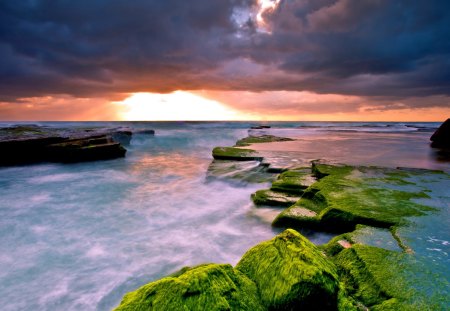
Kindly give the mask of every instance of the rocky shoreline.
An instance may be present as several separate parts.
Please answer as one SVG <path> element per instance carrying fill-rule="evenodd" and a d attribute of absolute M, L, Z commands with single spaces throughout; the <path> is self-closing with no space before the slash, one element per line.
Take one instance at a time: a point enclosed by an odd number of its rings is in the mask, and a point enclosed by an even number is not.
<path fill-rule="evenodd" d="M 425 218 L 438 211 L 427 183 L 440 182 L 449 183 L 450 177 L 446 172 L 419 169 L 354 166 L 313 161 L 310 166 L 290 167 L 277 167 L 268 162 L 256 151 L 246 147 L 256 143 L 279 142 L 292 140 L 287 138 L 266 135 L 258 137 L 251 136 L 237 142 L 234 147 L 216 147 L 213 151 L 214 160 L 210 167 L 211 175 L 218 168 L 222 173 L 227 172 L 227 178 L 258 182 L 271 181 L 271 188 L 257 191 L 251 197 L 256 207 L 265 206 L 280 208 L 280 212 L 271 225 L 288 229 L 269 241 L 263 242 L 250 249 L 235 266 L 219 264 L 208 264 L 183 269 L 178 273 L 148 284 L 126 295 L 116 310 L 278 310 L 441 310 L 450 304 L 447 296 L 437 289 L 430 293 L 430 288 L 418 288 L 417 283 L 436 283 L 430 286 L 448 286 L 447 281 L 432 279 L 433 270 L 426 266 L 416 254 L 412 240 L 419 226 L 414 219 Z M 297 231 L 305 228 L 335 233 L 335 237 L 325 245 L 315 246 Z"/>

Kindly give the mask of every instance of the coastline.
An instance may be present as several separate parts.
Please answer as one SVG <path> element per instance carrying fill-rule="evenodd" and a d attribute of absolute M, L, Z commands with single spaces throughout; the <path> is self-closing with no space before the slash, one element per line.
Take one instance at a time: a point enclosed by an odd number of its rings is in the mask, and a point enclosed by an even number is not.
<path fill-rule="evenodd" d="M 242 271 L 242 262 L 245 262 L 248 280 L 257 289 L 236 288 L 236 292 L 254 300 L 248 303 L 238 297 L 223 295 L 224 290 L 221 286 L 205 291 L 201 289 L 188 296 L 182 293 L 191 291 L 192 284 L 209 284 L 214 274 L 199 278 L 195 273 L 204 266 L 186 268 L 191 273 L 172 276 L 150 283 L 131 293 L 127 294 L 116 310 L 132 310 L 147 306 L 177 309 L 184 305 L 196 309 L 213 309 L 222 304 L 228 309 L 251 310 L 265 309 L 289 310 L 297 308 L 308 310 L 392 310 L 440 310 L 450 303 L 446 295 L 446 270 L 436 272 L 421 259 L 423 249 L 413 242 L 408 246 L 410 239 L 421 238 L 414 230 L 424 224 L 411 219 L 426 218 L 431 214 L 438 214 L 445 209 L 445 204 L 435 205 L 446 194 L 445 190 L 431 195 L 435 189 L 424 187 L 424 180 L 450 185 L 450 175 L 440 170 L 330 164 L 312 161 L 312 167 L 294 167 L 288 159 L 275 167 L 265 156 L 301 149 L 294 139 L 274 136 L 267 136 L 265 132 L 259 139 L 257 135 L 239 140 L 234 147 L 218 147 L 213 150 L 214 161 L 260 161 L 264 169 L 282 172 L 273 182 L 270 189 L 258 191 L 251 196 L 256 205 L 278 207 L 282 209 L 271 225 L 283 228 L 311 229 L 316 231 L 335 232 L 336 236 L 329 242 L 318 247 L 303 245 L 301 241 L 306 238 L 294 230 L 290 229 L 270 240 L 257 245 L 246 253 L 233 271 Z M 305 274 L 308 269 L 303 266 L 312 260 L 302 256 L 300 267 L 296 266 L 297 255 L 290 254 L 289 243 L 294 243 L 301 252 L 316 252 L 314 260 L 324 260 L 334 272 L 319 271 L 320 275 L 334 274 L 333 281 L 323 279 L 312 286 Z M 288 244 L 276 247 L 278 255 L 264 249 L 280 240 Z M 298 271 L 305 271 L 293 279 L 282 274 L 288 271 L 290 276 Z M 323 289 L 331 286 L 327 282 L 336 282 L 333 289 L 324 294 Z M 179 278 L 183 285 L 182 289 L 175 289 Z M 279 260 L 277 256 L 281 256 L 281 264 L 273 264 Z M 434 284 L 439 284 L 445 288 L 434 288 Z M 419 272 L 422 278 L 411 277 Z M 309 288 L 305 297 L 302 288 Z M 203 295 L 214 297 L 205 301 Z M 320 265 L 314 265 L 318 270 L 322 269 Z M 257 300 L 263 303 L 255 306 Z"/>
<path fill-rule="evenodd" d="M 124 293 L 129 292 L 150 281 L 159 279 L 187 265 L 192 267 L 203 262 L 237 263 L 247 249 L 281 232 L 283 228 L 274 228 L 269 225 L 283 209 L 273 205 L 256 207 L 251 202 L 250 195 L 275 183 L 277 191 L 285 189 L 275 179 L 287 169 L 306 167 L 311 171 L 310 160 L 318 158 L 310 150 L 317 147 L 313 140 L 327 142 L 330 157 L 339 154 L 336 141 L 340 144 L 346 140 L 337 140 L 333 129 L 313 128 L 295 128 L 289 124 L 282 128 L 251 129 L 251 132 L 286 133 L 304 134 L 309 137 L 310 149 L 283 151 L 281 144 L 304 144 L 301 140 L 262 142 L 241 147 L 256 150 L 265 158 L 261 161 L 211 161 L 211 150 L 216 146 L 231 146 L 246 136 L 249 124 L 203 123 L 190 123 L 186 125 L 161 123 L 154 136 L 134 135 L 125 158 L 75 164 L 42 164 L 2 169 L 2 195 L 5 200 L 2 205 L 4 229 L 21 222 L 20 228 L 33 233 L 29 242 L 37 239 L 38 243 L 23 245 L 24 240 L 14 240 L 12 235 L 5 232 L 5 243 L 0 245 L 5 254 L 22 254 L 15 267 L 40 264 L 46 261 L 30 261 L 30 254 L 47 254 L 58 252 L 47 260 L 51 283 L 28 273 L 27 297 L 43 304 L 36 308 L 47 308 L 51 301 L 58 301 L 70 311 L 76 307 L 65 296 L 84 304 L 85 309 L 109 310 L 118 304 Z M 431 269 L 441 269 L 445 259 L 446 246 L 440 244 L 449 240 L 444 233 L 446 227 L 441 221 L 447 217 L 428 210 L 425 216 L 413 217 L 415 222 L 426 229 L 431 221 L 435 229 L 420 231 L 421 245 L 405 244 L 402 249 L 389 230 L 359 230 L 358 237 L 367 243 L 367 237 L 376 236 L 374 240 L 393 251 L 401 251 L 407 249 L 435 249 L 419 255 L 437 259 Z M 406 146 L 415 160 L 427 155 L 418 149 L 423 136 L 432 135 L 429 131 L 387 135 L 397 137 L 398 162 L 406 164 Z M 57 253 L 65 254 L 65 273 L 71 287 L 87 282 L 96 282 L 89 300 L 82 289 L 65 293 L 57 272 L 53 267 Z M 411 183 L 439 188 L 444 180 L 436 182 L 412 171 L 404 184 L 400 180 L 407 177 L 389 179 L 393 186 L 412 187 Z M 370 150 L 387 151 L 373 145 L 381 141 L 370 138 L 377 134 L 360 134 L 370 148 L 355 149 L 349 160 L 361 159 L 361 152 L 371 155 Z M 317 244 L 324 244 L 340 232 L 331 233 L 302 229 L 301 233 Z M 15 297 L 12 291 L 4 292 L 6 310 L 13 310 Z M 76 234 L 81 244 L 69 242 L 67 246 L 55 244 L 57 237 L 77 241 Z M 432 200 L 437 197 L 446 202 L 444 190 L 432 189 Z M 418 240 L 408 235 L 408 227 L 404 227 L 394 236 Z M 51 238 L 51 244 L 45 244 L 56 226 L 61 233 Z M 20 288 L 20 278 L 10 285 L 11 290 Z M 66 251 L 72 244 L 81 256 Z M 81 272 L 100 268 L 97 272 L 88 276 Z M 25 202 L 20 200 L 20 193 L 31 198 Z M 27 224 L 16 216 L 27 215 Z M 445 297 L 445 286 L 440 286 L 441 297 Z M 360 168 L 366 165 L 354 162 L 351 166 Z M 425 201 L 427 206 L 431 199 L 419 198 L 414 200 Z M 274 152 L 259 149 L 276 148 L 281 149 Z M 77 268 L 71 258 L 83 265 Z M 352 245 L 352 237 L 347 236 L 346 241 Z M 356 255 L 360 257 L 366 254 L 362 250 Z M 33 285 L 38 279 L 42 287 Z M 34 253 L 24 252 L 25 246 Z M 9 249 L 7 245 L 15 245 L 15 249 Z M 393 142 L 382 146 L 395 146 Z M 52 223 L 46 222 L 42 217 L 48 218 Z M 142 127 L 149 128 L 148 124 L 142 123 Z M 410 128 L 400 126 L 401 131 Z M 439 167 L 446 163 L 436 162 Z M 103 193 L 98 199 L 96 193 Z"/>

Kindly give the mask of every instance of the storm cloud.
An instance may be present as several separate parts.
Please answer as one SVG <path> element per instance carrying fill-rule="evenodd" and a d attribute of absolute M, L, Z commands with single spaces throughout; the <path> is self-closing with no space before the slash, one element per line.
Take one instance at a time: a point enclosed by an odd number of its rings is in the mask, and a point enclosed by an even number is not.
<path fill-rule="evenodd" d="M 22 98 L 63 94 L 78 97 L 103 97 L 112 98 L 118 94 L 138 92 L 170 92 L 176 90 L 223 90 L 260 92 L 267 91 L 293 91 L 393 99 L 425 97 L 442 98 L 441 106 L 449 105 L 450 84 L 450 2 L 443 0 L 422 1 L 418 0 L 281 0 L 275 8 L 261 12 L 257 0 L 193 0 L 189 1 L 173 0 L 87 0 L 74 1 L 52 0 L 26 0 L 22 1 L 0 1 L 0 101 L 16 101 Z M 436 102 L 431 100 L 430 105 L 436 107 Z"/>

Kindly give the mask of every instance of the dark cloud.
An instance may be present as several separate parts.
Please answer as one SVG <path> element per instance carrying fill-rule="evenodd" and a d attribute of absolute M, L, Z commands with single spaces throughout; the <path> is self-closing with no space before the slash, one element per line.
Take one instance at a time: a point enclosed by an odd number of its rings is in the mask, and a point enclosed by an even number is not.
<path fill-rule="evenodd" d="M 193 0 L 189 1 L 173 0 L 85 0 L 75 1 L 53 0 L 25 0 L 20 1 L 0 1 L 0 100 L 13 100 L 24 97 L 66 94 L 81 97 L 111 96 L 115 93 L 125 93 L 141 91 L 169 92 L 178 89 L 204 89 L 253 91 L 284 90 L 353 95 L 368 97 L 387 96 L 398 98 L 429 96 L 450 96 L 450 2 L 443 0 L 365 0 L 282 0 L 277 9 L 262 14 L 266 25 L 258 25 L 255 12 L 257 8 L 256 0 Z M 445 99 L 441 105 L 449 105 Z"/>

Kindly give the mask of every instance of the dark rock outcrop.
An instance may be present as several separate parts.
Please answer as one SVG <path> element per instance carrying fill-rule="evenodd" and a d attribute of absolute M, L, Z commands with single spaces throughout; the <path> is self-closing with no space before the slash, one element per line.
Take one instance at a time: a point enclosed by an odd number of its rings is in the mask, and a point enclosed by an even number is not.
<path fill-rule="evenodd" d="M 19 125 L 0 129 L 0 166 L 18 165 L 45 162 L 59 162 L 64 163 L 102 160 L 118 158 L 125 156 L 126 150 L 122 145 L 128 145 L 132 136 L 132 132 L 126 128 L 56 128 L 42 127 L 34 125 Z"/>
<path fill-rule="evenodd" d="M 438 128 L 430 138 L 432 142 L 430 147 L 437 148 L 443 148 L 450 149 L 450 118 L 449 118 Z"/>

